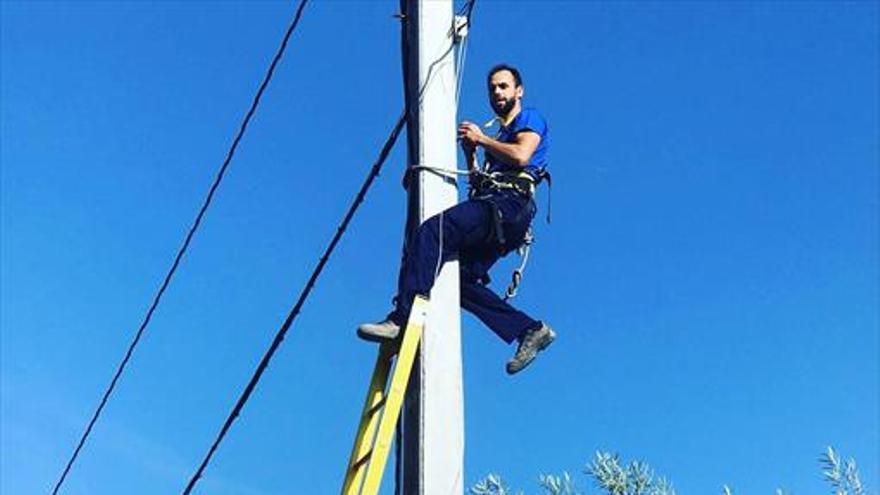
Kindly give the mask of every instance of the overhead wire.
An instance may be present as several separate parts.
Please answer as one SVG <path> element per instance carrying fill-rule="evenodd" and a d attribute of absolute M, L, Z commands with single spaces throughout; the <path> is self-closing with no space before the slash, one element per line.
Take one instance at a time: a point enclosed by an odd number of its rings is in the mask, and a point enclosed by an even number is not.
<path fill-rule="evenodd" d="M 264 354 L 256 369 L 226 420 L 199 467 L 193 475 L 183 492 L 184 495 L 190 494 L 228 431 L 248 400 L 266 369 L 271 359 L 279 347 L 310 293 L 328 260 L 358 208 L 363 201 L 368 190 L 381 170 L 382 166 L 393 147 L 406 121 L 406 111 L 399 118 L 384 144 L 377 159 L 374 163 L 360 189 L 345 215 L 336 232 L 302 290 L 299 297 L 276 334 L 270 346 Z"/>
<path fill-rule="evenodd" d="M 271 343 L 225 421 L 218 434 L 196 471 L 190 479 L 181 495 L 189 495 L 195 486 L 234 422 L 241 412 L 300 311 L 328 260 L 374 181 L 378 176 L 404 125 L 412 114 L 412 107 L 406 106 L 389 135 L 355 198 L 337 229 L 335 234 L 326 248 L 292 308 Z M 455 49 L 455 44 L 450 44 L 450 47 L 429 65 L 425 80 L 419 89 L 417 101 L 421 101 L 422 96 L 433 79 L 434 69 Z M 467 11 L 469 15 L 475 0 L 469 0 L 470 7 Z"/>
<path fill-rule="evenodd" d="M 301 0 L 293 18 L 288 27 L 280 45 L 246 114 L 235 137 L 199 211 L 160 286 L 133 339 L 129 345 L 109 385 L 105 391 L 84 432 L 55 485 L 51 495 L 56 495 L 59 491 L 108 401 L 140 340 L 161 300 L 207 211 L 243 136 L 260 102 L 262 96 L 273 76 L 276 67 L 285 52 L 288 42 L 299 23 L 305 6 L 309 0 Z"/>

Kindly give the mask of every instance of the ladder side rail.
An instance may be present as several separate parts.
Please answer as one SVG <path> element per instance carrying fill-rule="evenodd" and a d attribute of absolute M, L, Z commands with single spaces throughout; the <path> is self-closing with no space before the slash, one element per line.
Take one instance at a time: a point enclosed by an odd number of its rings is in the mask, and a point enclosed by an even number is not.
<path fill-rule="evenodd" d="M 428 306 L 428 299 L 417 295 L 414 299 L 409 320 L 407 324 L 387 395 L 386 403 L 379 426 L 363 485 L 361 495 L 376 495 L 379 489 L 393 438 L 393 433 L 400 415 L 404 397 L 422 335 Z"/>
<path fill-rule="evenodd" d="M 341 493 L 345 495 L 356 495 L 360 490 L 369 460 L 372 454 L 375 435 L 387 398 L 385 390 L 390 372 L 392 360 L 397 351 L 397 345 L 393 341 L 381 345 L 379 349 L 371 380 L 361 416 L 359 427 L 346 471 L 345 479 Z"/>

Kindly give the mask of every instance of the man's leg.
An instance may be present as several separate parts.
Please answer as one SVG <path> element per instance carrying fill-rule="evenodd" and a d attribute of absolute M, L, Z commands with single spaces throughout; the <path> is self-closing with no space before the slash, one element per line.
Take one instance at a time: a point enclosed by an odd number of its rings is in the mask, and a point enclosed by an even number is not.
<path fill-rule="evenodd" d="M 482 201 L 465 201 L 427 220 L 416 231 L 408 246 L 399 281 L 396 317 L 400 318 L 397 323 L 403 324 L 408 316 L 413 297 L 418 294 L 428 297 L 439 268 L 437 263 L 444 263 L 456 257 L 460 250 L 484 243 L 491 233 L 492 223 L 491 208 Z M 442 243 L 442 259 L 439 258 Z"/>
<path fill-rule="evenodd" d="M 419 294 L 427 297 L 434 283 L 439 264 L 445 263 L 456 256 L 461 249 L 484 244 L 489 237 L 493 226 L 492 211 L 489 205 L 481 201 L 468 200 L 432 217 L 420 225 L 407 244 L 398 279 L 398 291 L 396 299 L 396 307 L 384 322 L 377 324 L 363 324 L 359 329 L 359 336 L 371 340 L 395 336 L 400 327 L 406 323 L 414 296 Z"/>
<path fill-rule="evenodd" d="M 462 263 L 461 284 L 461 305 L 477 317 L 507 343 L 517 340 L 519 344 L 516 353 L 507 364 L 506 369 L 509 374 L 517 373 L 529 365 L 536 357 L 538 353 L 550 345 L 556 336 L 553 330 L 544 323 L 533 319 L 524 313 L 514 308 L 495 293 L 480 282 L 484 276 L 479 274 L 484 265 L 478 261 Z M 493 258 L 485 268 L 486 270 L 494 260 Z"/>
<path fill-rule="evenodd" d="M 497 335 L 508 344 L 518 339 L 529 330 L 540 328 L 541 322 L 533 319 L 521 311 L 516 309 L 479 281 L 486 273 L 497 257 L 491 259 L 469 260 L 463 255 L 460 267 L 460 283 L 461 307 L 473 314 Z"/>
<path fill-rule="evenodd" d="M 551 344 L 555 338 L 555 334 L 549 326 L 542 322 L 533 319 L 521 311 L 514 308 L 482 283 L 488 280 L 488 271 L 499 257 L 497 246 L 485 245 L 481 247 L 462 250 L 460 258 L 461 282 L 461 306 L 475 315 L 501 338 L 509 343 L 518 340 L 517 352 L 507 364 L 507 372 L 511 375 L 522 370 L 534 360 L 538 353 Z M 522 243 L 534 213 L 534 205 L 530 202 L 524 202 L 518 197 L 506 196 L 495 198 L 496 203 L 501 211 L 505 220 L 503 224 L 505 244 L 506 249 L 513 250 Z"/>

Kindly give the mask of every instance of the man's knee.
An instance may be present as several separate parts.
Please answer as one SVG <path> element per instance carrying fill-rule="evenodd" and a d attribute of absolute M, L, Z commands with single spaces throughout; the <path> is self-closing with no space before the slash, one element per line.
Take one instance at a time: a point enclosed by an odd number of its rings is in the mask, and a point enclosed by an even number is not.
<path fill-rule="evenodd" d="M 438 229 L 440 228 L 440 219 L 439 215 L 435 215 L 423 222 L 418 228 L 416 232 L 417 236 L 421 239 L 433 239 L 437 237 L 439 233 Z"/>
<path fill-rule="evenodd" d="M 459 275 L 462 286 L 474 284 L 487 285 L 491 282 L 488 274 L 488 270 L 491 265 L 491 263 L 482 262 L 474 260 L 462 259 L 459 264 Z"/>

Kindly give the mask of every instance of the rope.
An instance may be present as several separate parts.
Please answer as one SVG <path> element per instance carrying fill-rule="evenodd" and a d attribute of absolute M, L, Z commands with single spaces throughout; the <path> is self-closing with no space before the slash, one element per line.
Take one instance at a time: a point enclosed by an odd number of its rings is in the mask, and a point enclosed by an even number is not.
<path fill-rule="evenodd" d="M 434 173 L 437 175 L 451 179 L 456 180 L 458 176 L 466 176 L 471 174 L 471 171 L 459 169 L 452 170 L 440 167 L 436 167 L 425 165 L 412 165 L 408 168 L 413 171 L 426 171 Z"/>
<path fill-rule="evenodd" d="M 457 43 L 460 31 L 468 31 L 470 24 L 470 20 L 475 0 L 471 0 L 462 7 L 458 14 L 465 13 L 465 22 L 460 26 L 456 26 L 456 20 L 454 15 L 452 31 L 453 46 L 458 45 L 458 54 L 454 68 L 456 83 L 454 102 L 456 115 L 458 111 L 461 86 L 463 75 L 468 36 L 466 32 Z M 438 231 L 438 254 L 434 274 L 434 281 L 439 277 L 443 263 L 444 225 L 444 218 L 445 210 L 441 210 L 439 214 Z M 451 170 L 424 165 L 417 165 L 410 168 L 414 170 L 423 170 L 430 171 L 444 177 L 455 179 L 457 175 L 467 175 L 471 172 L 457 169 Z"/>
<path fill-rule="evenodd" d="M 470 23 L 470 18 L 466 17 L 465 23 L 459 26 L 457 32 L 452 36 L 463 36 L 459 44 L 456 60 L 456 69 L 455 67 L 456 79 L 455 108 L 459 109 L 459 103 L 467 50 L 466 50 L 469 37 L 467 33 Z M 460 31 L 465 31 L 465 35 L 461 35 Z M 452 22 L 455 24 L 455 18 Z"/>
<path fill-rule="evenodd" d="M 298 24 L 307 0 L 302 0 L 295 14 L 258 90 L 222 165 L 219 169 L 206 197 L 175 258 L 126 352 L 100 402 L 52 491 L 52 495 L 56 495 L 59 491 L 98 419 L 150 321 L 188 248 L 192 239 L 213 199 L 214 195 L 220 184 L 251 119 L 259 104 L 260 100 L 272 77 L 275 69 L 285 51 L 288 41 Z"/>

